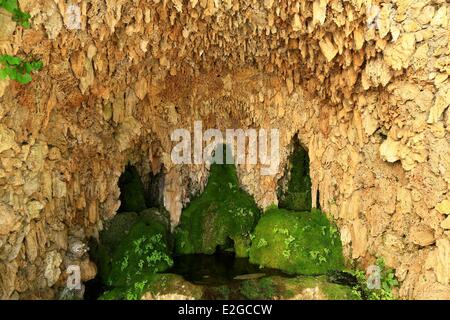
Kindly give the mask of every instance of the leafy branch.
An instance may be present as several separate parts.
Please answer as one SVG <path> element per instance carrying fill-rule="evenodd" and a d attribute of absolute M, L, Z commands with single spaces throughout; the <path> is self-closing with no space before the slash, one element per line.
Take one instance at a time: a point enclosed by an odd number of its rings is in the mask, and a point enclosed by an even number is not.
<path fill-rule="evenodd" d="M 17 0 L 0 0 L 0 7 L 2 7 L 7 11 L 13 14 L 12 19 L 25 28 L 30 28 L 30 24 L 29 20 L 32 16 L 28 13 L 23 12 L 20 8 L 19 8 Z"/>
<path fill-rule="evenodd" d="M 17 81 L 22 84 L 26 84 L 32 81 L 31 73 L 34 71 L 38 71 L 42 68 L 43 64 L 41 61 L 33 61 L 27 62 L 18 57 L 7 55 L 0 55 L 0 78 L 3 80 L 7 78 Z M 17 0 L 0 0 L 0 7 L 11 13 L 12 13 L 12 19 L 25 28 L 29 28 L 31 15 L 22 11 L 19 7 Z"/>
<path fill-rule="evenodd" d="M 395 298 L 393 291 L 393 289 L 399 285 L 398 281 L 395 276 L 395 271 L 392 269 L 386 268 L 385 263 L 383 258 L 377 258 L 376 265 L 380 271 L 380 289 L 369 289 L 367 283 L 368 279 L 365 272 L 361 270 L 358 270 L 351 272 L 356 276 L 358 283 L 353 289 L 353 292 L 362 298 L 370 300 L 394 300 Z"/>
<path fill-rule="evenodd" d="M 34 71 L 38 71 L 42 69 L 43 63 L 39 60 L 28 62 L 23 61 L 20 57 L 18 57 L 7 55 L 0 55 L 0 65 L 4 66 L 0 70 L 0 79 L 4 79 L 8 78 L 12 80 L 15 80 L 22 84 L 26 84 L 32 81 L 31 73 Z"/>

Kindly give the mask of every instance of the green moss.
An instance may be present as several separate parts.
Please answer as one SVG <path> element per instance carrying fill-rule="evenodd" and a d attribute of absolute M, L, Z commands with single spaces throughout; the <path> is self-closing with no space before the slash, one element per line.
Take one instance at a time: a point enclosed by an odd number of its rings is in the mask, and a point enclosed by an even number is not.
<path fill-rule="evenodd" d="M 144 276 L 139 277 L 132 286 L 122 287 L 115 288 L 104 293 L 99 299 L 102 300 L 136 300 L 141 299 L 144 294 L 150 294 L 154 297 L 164 295 L 181 295 L 199 300 L 203 294 L 203 288 L 185 281 L 182 277 L 174 274 L 149 274 Z"/>
<path fill-rule="evenodd" d="M 238 294 L 233 297 L 240 299 L 262 300 L 285 299 L 300 299 L 298 300 L 309 299 L 346 300 L 354 300 L 359 298 L 352 292 L 352 288 L 345 286 L 328 282 L 324 276 L 315 277 L 301 276 L 293 277 L 270 276 L 258 279 L 247 280 L 240 283 L 238 289 Z"/>
<path fill-rule="evenodd" d="M 375 288 L 369 289 L 367 284 L 369 279 L 368 278 L 365 271 L 361 270 L 357 270 L 351 271 L 356 277 L 358 282 L 353 288 L 353 292 L 361 297 L 361 298 L 369 300 L 395 300 L 394 288 L 398 286 L 398 281 L 396 278 L 394 269 L 386 268 L 385 263 L 383 258 L 377 258 L 376 265 L 379 269 L 380 283 L 380 288 Z"/>
<path fill-rule="evenodd" d="M 326 296 L 328 300 L 359 300 L 361 299 L 359 295 L 354 292 L 355 291 L 350 288 L 342 285 L 330 283 L 325 283 L 322 285 L 322 289 Z"/>
<path fill-rule="evenodd" d="M 105 229 L 100 234 L 100 243 L 92 245 L 91 246 L 90 254 L 98 266 L 98 277 L 102 283 L 107 284 L 109 275 L 111 271 L 112 260 L 112 256 L 118 246 L 129 233 L 132 226 L 140 220 L 140 216 L 136 213 L 130 212 L 128 213 L 122 213 L 118 214 L 110 221 L 106 223 Z"/>
<path fill-rule="evenodd" d="M 309 159 L 307 151 L 302 148 L 298 142 L 295 145 L 294 151 L 289 160 L 289 169 L 286 177 L 288 180 L 287 185 L 280 188 L 278 193 L 279 203 L 279 207 L 297 211 L 311 211 L 311 181 L 309 173 Z"/>
<path fill-rule="evenodd" d="M 185 280 L 182 276 L 173 274 L 157 274 L 147 288 L 147 292 L 154 294 L 152 295 L 160 294 L 158 295 L 173 294 L 182 295 L 188 297 L 196 299 L 200 299 L 203 294 L 203 287 L 195 285 Z"/>
<path fill-rule="evenodd" d="M 351 287 L 343 285 L 332 283 L 328 281 L 326 276 L 310 277 L 301 276 L 281 281 L 285 284 L 285 291 L 289 289 L 292 295 L 291 297 L 286 295 L 284 298 L 290 298 L 303 291 L 304 289 L 309 288 L 318 288 L 322 296 L 321 299 L 334 300 L 359 300 L 358 295 L 355 295 Z"/>
<path fill-rule="evenodd" d="M 181 254 L 187 254 L 200 253 L 211 254 L 215 252 L 217 247 L 224 246 L 232 238 L 237 256 L 242 257 L 248 256 L 249 236 L 260 216 L 260 212 L 252 197 L 240 188 L 235 166 L 231 164 L 211 164 L 210 175 L 204 191 L 201 195 L 192 201 L 182 214 L 180 224 L 175 233 L 176 245 L 176 253 Z"/>
<path fill-rule="evenodd" d="M 344 268 L 344 262 L 341 242 L 337 229 L 330 223 L 325 214 L 318 210 L 313 210 L 309 212 L 296 212 L 272 208 L 263 215 L 255 229 L 254 237 L 250 251 L 250 262 L 263 266 L 282 270 L 288 273 L 295 274 L 313 275 L 324 274 L 329 271 Z"/>
<path fill-rule="evenodd" d="M 108 284 L 117 285 L 128 285 L 135 282 L 134 277 L 146 274 L 161 272 L 171 267 L 173 263 L 166 242 L 168 240 L 164 238 L 164 229 L 158 224 L 147 224 L 144 222 L 139 222 L 130 229 L 130 233 L 118 247 L 113 254 L 111 270 L 108 280 Z"/>
<path fill-rule="evenodd" d="M 126 291 L 138 284 L 141 277 L 164 271 L 173 265 L 171 254 L 169 236 L 170 238 L 168 215 L 166 211 L 159 209 L 147 209 L 138 214 L 134 213 L 120 213 L 111 221 L 105 230 L 100 233 L 100 244 L 92 250 L 91 255 L 96 262 L 99 268 L 99 279 L 106 286 L 113 289 L 111 294 L 115 295 L 119 292 Z"/>
<path fill-rule="evenodd" d="M 359 300 L 358 296 L 354 294 L 352 288 L 347 286 L 328 282 L 325 276 L 312 277 L 302 276 L 296 276 L 298 277 L 291 278 L 273 277 L 273 281 L 278 284 L 280 294 L 280 298 L 286 299 L 293 298 L 297 295 L 298 298 L 300 298 L 305 289 L 316 289 L 318 292 L 318 299 L 337 300 Z"/>
<path fill-rule="evenodd" d="M 238 236 L 234 238 L 234 248 L 236 257 L 246 258 L 249 254 L 250 244 L 251 246 L 251 240 L 246 236 Z"/>
<path fill-rule="evenodd" d="M 183 279 L 181 276 L 172 274 L 151 274 L 140 278 L 133 286 L 116 288 L 105 293 L 100 299 L 105 300 L 133 300 L 140 299 L 144 294 L 149 293 L 154 297 L 165 295 L 181 295 L 199 300 L 204 299 L 224 300 L 233 299 L 267 300 L 280 299 L 312 299 L 345 300 L 356 300 L 360 298 L 352 292 L 352 288 L 345 286 L 328 282 L 324 276 L 314 277 L 297 276 L 292 278 L 277 276 L 269 276 L 261 278 L 235 282 L 232 282 L 226 285 L 211 287 L 195 285 Z"/>
<path fill-rule="evenodd" d="M 124 288 L 114 288 L 102 294 L 98 299 L 99 300 L 124 300 L 126 296 L 126 289 Z"/>
<path fill-rule="evenodd" d="M 271 277 L 266 277 L 261 279 L 249 280 L 243 281 L 240 287 L 240 292 L 245 299 L 256 300 L 262 300 L 260 299 L 266 300 L 273 299 L 278 293 L 278 289 L 275 285 Z"/>
<path fill-rule="evenodd" d="M 231 291 L 229 287 L 225 285 L 221 285 L 223 286 L 214 287 L 210 290 L 215 293 L 215 300 L 229 300 L 230 298 Z"/>
<path fill-rule="evenodd" d="M 133 166 L 128 165 L 119 180 L 119 185 L 121 192 L 120 196 L 121 206 L 119 210 L 121 212 L 139 212 L 146 209 L 146 204 L 144 187 L 136 168 Z"/>

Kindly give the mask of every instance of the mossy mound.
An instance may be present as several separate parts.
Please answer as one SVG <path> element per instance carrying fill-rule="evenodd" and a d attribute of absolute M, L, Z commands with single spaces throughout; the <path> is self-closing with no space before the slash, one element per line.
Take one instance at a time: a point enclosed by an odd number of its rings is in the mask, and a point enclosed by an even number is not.
<path fill-rule="evenodd" d="M 230 282 L 229 284 L 213 287 L 193 284 L 185 280 L 181 276 L 173 274 L 150 274 L 139 279 L 133 286 L 116 288 L 106 292 L 99 298 L 103 300 L 176 300 L 180 299 L 205 300 L 283 300 L 291 299 L 300 300 L 358 300 L 358 296 L 351 287 L 328 282 L 325 276 L 315 277 L 296 276 L 296 277 L 268 276 L 256 279 Z"/>
<path fill-rule="evenodd" d="M 263 214 L 255 229 L 254 238 L 249 252 L 250 262 L 266 267 L 278 269 L 291 274 L 316 275 L 324 274 L 329 271 L 342 269 L 344 265 L 342 246 L 337 228 L 330 223 L 325 214 L 318 210 L 313 210 L 309 212 L 296 212 L 272 207 Z"/>
<path fill-rule="evenodd" d="M 239 290 L 242 298 L 256 300 L 266 300 L 279 299 L 284 300 L 288 299 L 301 300 L 354 300 L 359 298 L 353 291 L 352 288 L 345 286 L 328 282 L 324 276 L 316 277 L 309 277 L 299 276 L 291 278 L 276 276 L 271 276 L 258 279 L 248 280 L 241 283 Z"/>
<path fill-rule="evenodd" d="M 107 287 L 121 287 L 126 288 L 134 285 L 140 277 L 164 271 L 173 265 L 172 264 L 169 236 L 170 236 L 167 211 L 158 209 L 147 209 L 138 214 L 134 213 L 122 213 L 117 215 L 110 223 L 109 227 L 100 234 L 100 244 L 93 250 L 92 255 L 99 268 L 99 277 L 101 282 Z"/>
<path fill-rule="evenodd" d="M 146 300 L 160 300 L 194 299 L 197 300 L 203 296 L 203 287 L 195 285 L 183 279 L 181 276 L 173 274 L 150 274 L 141 277 L 135 282 L 133 286 L 115 288 L 104 293 L 99 299 L 102 300 L 137 300 L 141 299 Z"/>
<path fill-rule="evenodd" d="M 124 172 L 121 176 L 119 180 L 119 185 L 121 192 L 120 197 L 121 205 L 118 212 L 139 212 L 147 208 L 146 204 L 144 186 L 138 173 L 137 169 L 133 166 L 127 165 Z"/>
<path fill-rule="evenodd" d="M 240 188 L 234 164 L 214 164 L 210 167 L 210 175 L 204 191 L 199 197 L 192 201 L 182 214 L 180 224 L 176 230 L 175 237 L 175 252 L 179 254 L 191 254 L 198 253 L 213 254 L 218 246 L 226 249 L 228 243 L 232 240 L 236 256 L 241 257 L 247 256 L 250 243 L 250 235 L 260 216 L 260 211 L 252 197 Z"/>
<path fill-rule="evenodd" d="M 112 263 L 110 275 L 108 280 L 110 285 L 128 285 L 134 282 L 134 277 L 144 274 L 150 274 L 164 271 L 170 267 L 173 263 L 167 245 L 167 241 L 164 237 L 164 230 L 160 224 L 148 224 L 144 222 L 139 222 L 131 228 L 130 233 L 118 247 L 112 257 Z"/>
<path fill-rule="evenodd" d="M 288 180 L 287 185 L 281 187 L 278 193 L 279 207 L 296 211 L 310 211 L 312 207 L 311 200 L 311 181 L 309 171 L 309 159 L 307 151 L 302 148 L 298 142 L 295 145 L 294 151 L 289 160 L 289 169 L 286 175 Z"/>

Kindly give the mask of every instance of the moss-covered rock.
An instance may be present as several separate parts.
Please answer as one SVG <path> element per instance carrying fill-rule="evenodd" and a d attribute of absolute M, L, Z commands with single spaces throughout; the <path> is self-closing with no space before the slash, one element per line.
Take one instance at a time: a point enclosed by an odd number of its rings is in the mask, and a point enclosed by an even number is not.
<path fill-rule="evenodd" d="M 167 244 L 167 239 L 164 238 L 164 230 L 160 224 L 148 224 L 145 222 L 139 222 L 131 228 L 130 233 L 117 248 L 112 256 L 112 263 L 111 270 L 108 281 L 109 285 L 128 285 L 134 283 L 134 277 L 144 274 L 150 274 L 165 271 L 173 264 Z"/>
<path fill-rule="evenodd" d="M 165 210 L 159 209 L 147 209 L 138 214 L 134 213 L 119 213 L 110 223 L 106 230 L 102 231 L 100 237 L 100 242 L 97 247 L 93 249 L 92 255 L 99 268 L 99 276 L 102 283 L 108 287 L 125 287 L 134 286 L 140 277 L 164 271 L 172 266 L 169 225 L 168 220 L 168 214 Z"/>
<path fill-rule="evenodd" d="M 282 270 L 290 274 L 318 275 L 327 273 L 328 271 L 341 269 L 345 266 L 342 251 L 342 246 L 337 228 L 330 223 L 325 214 L 318 210 L 313 210 L 309 212 L 296 212 L 272 207 L 263 214 L 255 229 L 254 236 L 250 250 L 250 262 L 263 266 Z"/>
<path fill-rule="evenodd" d="M 173 274 L 148 274 L 139 278 L 132 286 L 115 288 L 104 293 L 100 298 L 102 300 L 172 300 L 197 300 L 202 298 L 203 294 L 203 289 L 201 286 L 195 285 L 185 280 L 181 276 Z"/>
<path fill-rule="evenodd" d="M 106 300 L 198 300 L 204 299 L 213 300 L 285 300 L 289 299 L 302 300 L 358 300 L 359 296 L 355 294 L 351 287 L 328 282 L 325 276 L 314 277 L 300 276 L 293 277 L 273 276 L 267 276 L 255 279 L 240 281 L 235 281 L 224 285 L 216 286 L 195 285 L 178 275 L 172 274 L 151 274 L 142 277 L 132 286 L 115 288 L 103 294 L 99 299 Z"/>
<path fill-rule="evenodd" d="M 144 186 L 137 170 L 134 166 L 127 165 L 124 172 L 119 180 L 119 185 L 121 192 L 120 197 L 121 205 L 119 209 L 120 212 L 139 212 L 146 209 L 146 204 Z"/>
<path fill-rule="evenodd" d="M 211 287 L 206 286 L 202 286 L 203 292 L 202 299 L 215 300 L 360 300 L 359 295 L 349 286 L 329 282 L 325 276 L 300 276 L 290 277 L 273 275 L 275 276 L 267 276 L 241 281 L 236 281 L 223 285 Z"/>
<path fill-rule="evenodd" d="M 311 211 L 311 181 L 309 171 L 309 159 L 307 151 L 302 148 L 300 144 L 297 141 L 294 147 L 294 151 L 290 157 L 289 162 L 289 166 L 281 187 L 278 192 L 279 207 L 291 210 L 300 211 Z"/>
<path fill-rule="evenodd" d="M 316 277 L 311 277 L 299 276 L 290 278 L 278 276 L 271 276 L 258 279 L 248 280 L 241 283 L 239 289 L 242 298 L 257 300 L 261 299 L 266 300 L 279 299 L 284 300 L 288 299 L 299 300 L 354 300 L 359 298 L 353 291 L 351 287 L 328 282 L 324 276 Z"/>
<path fill-rule="evenodd" d="M 240 188 L 235 166 L 231 164 L 211 164 L 210 175 L 204 191 L 201 195 L 192 201 L 182 214 L 180 224 L 176 230 L 175 237 L 176 241 L 176 254 L 187 254 L 200 253 L 211 254 L 215 252 L 217 247 L 226 247 L 229 240 L 233 240 L 233 245 L 237 256 L 242 257 L 247 256 L 250 243 L 250 235 L 260 216 L 260 212 L 253 198 Z"/>
<path fill-rule="evenodd" d="M 154 277 L 154 281 L 150 283 L 141 299 L 150 300 L 198 300 L 202 298 L 203 294 L 203 287 L 191 283 L 187 281 L 181 276 L 173 274 L 159 274 Z"/>

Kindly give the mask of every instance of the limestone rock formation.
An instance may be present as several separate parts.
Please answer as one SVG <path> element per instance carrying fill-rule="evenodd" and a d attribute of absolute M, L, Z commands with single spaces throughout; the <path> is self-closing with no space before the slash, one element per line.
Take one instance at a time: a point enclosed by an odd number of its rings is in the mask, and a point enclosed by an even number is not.
<path fill-rule="evenodd" d="M 289 154 L 288 146 L 296 135 L 309 154 L 313 206 L 317 206 L 317 192 L 321 209 L 338 223 L 346 257 L 365 267 L 374 263 L 376 257 L 383 256 L 400 281 L 399 298 L 450 298 L 450 240 L 448 203 L 450 199 L 450 3 L 445 0 L 355 0 L 261 1 L 239 0 L 222 1 L 80 0 L 18 0 L 21 9 L 31 15 L 31 28 L 24 28 L 12 20 L 10 13 L 0 8 L 0 53 L 40 59 L 45 65 L 26 86 L 11 80 L 0 80 L 0 298 L 56 298 L 67 277 L 67 265 L 74 262 L 69 250 L 69 239 L 76 238 L 86 244 L 91 237 L 95 238 L 120 207 L 119 177 L 128 163 L 135 165 L 142 177 L 161 172 L 170 173 L 172 185 L 166 187 L 164 198 L 174 224 L 178 221 L 182 206 L 188 202 L 191 192 L 202 190 L 208 172 L 203 165 L 180 166 L 172 163 L 170 133 L 177 128 L 191 128 L 195 120 L 203 119 L 204 128 L 280 128 L 280 163 L 278 176 L 260 176 L 258 166 L 238 166 L 240 182 L 262 208 L 277 201 L 276 188 Z"/>

